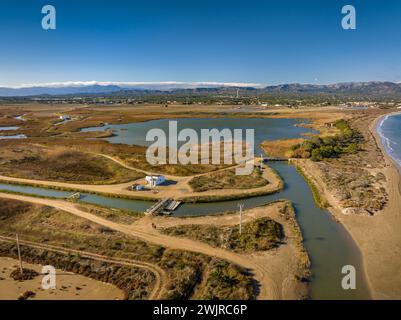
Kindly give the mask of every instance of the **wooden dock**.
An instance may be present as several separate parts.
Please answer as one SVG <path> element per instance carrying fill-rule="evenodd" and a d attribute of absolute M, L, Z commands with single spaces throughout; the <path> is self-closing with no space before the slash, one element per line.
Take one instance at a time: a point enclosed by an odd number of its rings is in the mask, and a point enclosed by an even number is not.
<path fill-rule="evenodd" d="M 175 210 L 176 210 L 181 203 L 181 201 L 178 201 L 170 199 L 163 199 L 158 201 L 158 202 L 154 204 L 143 213 L 146 215 L 153 215 L 161 213 L 166 214 L 170 214 Z"/>
<path fill-rule="evenodd" d="M 173 200 L 166 206 L 165 210 L 172 211 L 176 210 L 178 207 L 182 202 L 180 201 Z"/>
<path fill-rule="evenodd" d="M 77 192 L 71 195 L 66 199 L 70 200 L 79 200 L 81 197 L 81 193 Z"/>
<path fill-rule="evenodd" d="M 266 157 L 262 159 L 262 162 L 265 163 L 271 162 L 282 161 L 287 161 L 290 160 L 286 158 L 282 158 L 274 157 L 276 158 L 270 157 Z"/>

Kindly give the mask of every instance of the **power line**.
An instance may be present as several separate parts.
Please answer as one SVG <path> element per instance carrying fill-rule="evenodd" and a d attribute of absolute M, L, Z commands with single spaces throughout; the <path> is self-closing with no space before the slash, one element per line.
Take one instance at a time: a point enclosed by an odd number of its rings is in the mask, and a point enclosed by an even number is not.
<path fill-rule="evenodd" d="M 21 276 L 23 275 L 23 271 L 22 262 L 20 248 L 18 234 L 16 234 L 17 249 L 18 251 L 19 263 Z"/>
<path fill-rule="evenodd" d="M 242 234 L 242 212 L 244 205 L 245 204 L 241 203 L 239 204 L 238 205 L 240 210 L 239 213 L 240 218 L 239 229 L 239 234 Z"/>

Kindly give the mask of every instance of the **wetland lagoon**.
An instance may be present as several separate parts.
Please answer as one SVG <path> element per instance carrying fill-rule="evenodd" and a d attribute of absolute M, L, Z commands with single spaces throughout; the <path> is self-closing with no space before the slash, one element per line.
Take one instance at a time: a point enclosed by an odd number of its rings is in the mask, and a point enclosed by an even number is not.
<path fill-rule="evenodd" d="M 294 167 L 285 162 L 270 162 L 269 164 L 283 179 L 285 186 L 283 191 L 274 194 L 249 198 L 240 201 L 248 209 L 281 199 L 291 200 L 296 211 L 296 216 L 304 237 L 304 245 L 308 252 L 312 263 L 311 267 L 312 275 L 310 288 L 311 299 L 366 299 L 370 297 L 364 274 L 361 256 L 360 252 L 353 240 L 343 226 L 334 220 L 329 212 L 318 207 L 315 202 L 311 191 L 307 183 Z M 232 118 L 186 118 L 178 120 L 178 129 L 191 128 L 198 132 L 202 129 L 255 129 L 255 153 L 259 154 L 263 152 L 259 146 L 262 141 L 267 140 L 298 138 L 308 134 L 317 132 L 299 125 L 309 123 L 304 119 Z M 105 139 L 111 143 L 147 146 L 152 144 L 145 139 L 147 131 L 154 128 L 159 128 L 168 132 L 168 121 L 173 119 L 163 119 L 144 122 L 86 128 L 82 132 L 89 132 L 111 130 L 114 135 Z M 174 212 L 174 216 L 191 216 L 208 215 L 237 210 L 238 201 L 224 201 L 222 202 L 196 203 L 185 203 Z M 136 212 L 144 212 L 153 202 L 113 198 L 109 198 L 104 196 L 86 193 L 82 193 L 81 201 L 87 203 Z M 44 197 L 65 198 L 72 193 L 36 187 L 7 184 L 0 184 L 0 190 L 30 194 Z M 344 275 L 340 272 L 345 265 L 353 265 L 357 272 L 356 290 L 344 290 L 341 286 L 341 280 Z"/>

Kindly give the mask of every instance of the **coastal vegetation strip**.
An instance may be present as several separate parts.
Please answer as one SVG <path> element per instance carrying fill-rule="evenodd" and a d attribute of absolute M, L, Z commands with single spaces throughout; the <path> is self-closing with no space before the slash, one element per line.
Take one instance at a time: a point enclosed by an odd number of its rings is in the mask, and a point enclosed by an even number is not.
<path fill-rule="evenodd" d="M 324 159 L 337 158 L 344 154 L 355 154 L 361 147 L 361 143 L 363 142 L 363 138 L 359 131 L 352 128 L 347 120 L 338 120 L 333 123 L 334 127 L 341 132 L 332 136 L 319 137 L 313 137 L 309 140 L 305 140 L 304 142 L 292 146 L 292 152 L 291 157 L 296 158 L 309 158 L 315 161 L 320 161 Z"/>
<path fill-rule="evenodd" d="M 323 209 L 329 207 L 329 203 L 328 202 L 320 191 L 315 183 L 308 175 L 299 164 L 299 162 L 297 161 L 291 161 L 294 163 L 295 167 L 298 172 L 304 179 L 306 181 L 310 188 L 315 202 L 317 206 Z"/>
<path fill-rule="evenodd" d="M 295 277 L 297 281 L 305 282 L 309 282 L 312 275 L 311 272 L 311 261 L 308 253 L 304 245 L 304 240 L 301 229 L 296 218 L 296 213 L 294 208 L 291 202 L 288 200 L 284 202 L 284 207 L 281 208 L 279 213 L 289 224 L 291 228 L 291 231 L 295 240 L 297 260 Z"/>

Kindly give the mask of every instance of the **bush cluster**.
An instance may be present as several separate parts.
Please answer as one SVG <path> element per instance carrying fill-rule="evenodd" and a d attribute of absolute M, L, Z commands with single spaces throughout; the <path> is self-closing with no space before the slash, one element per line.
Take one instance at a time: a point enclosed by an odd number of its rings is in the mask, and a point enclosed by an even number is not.
<path fill-rule="evenodd" d="M 334 123 L 335 127 L 340 130 L 340 133 L 333 136 L 323 137 L 315 137 L 300 144 L 292 146 L 293 158 L 309 158 L 315 161 L 320 161 L 324 159 L 337 158 L 344 154 L 353 154 L 360 150 L 360 144 L 362 141 L 362 135 L 356 130 L 351 128 L 348 122 L 344 120 L 339 120 Z"/>

